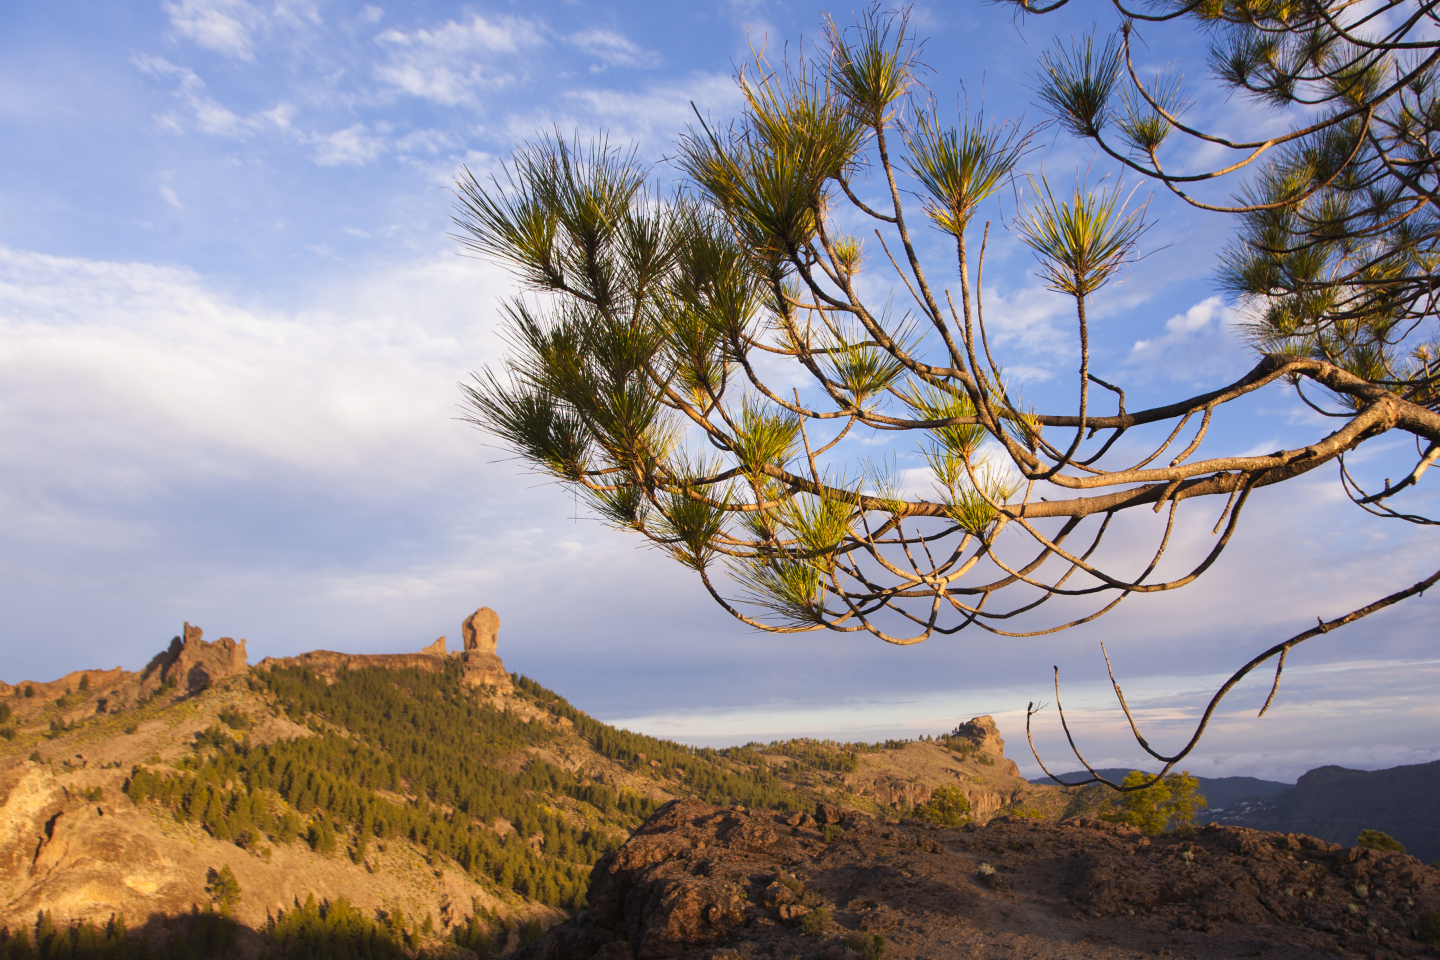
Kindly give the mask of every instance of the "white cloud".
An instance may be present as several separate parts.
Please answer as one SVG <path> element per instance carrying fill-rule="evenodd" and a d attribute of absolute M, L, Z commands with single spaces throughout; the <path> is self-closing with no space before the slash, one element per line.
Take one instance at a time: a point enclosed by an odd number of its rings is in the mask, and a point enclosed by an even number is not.
<path fill-rule="evenodd" d="M 679 83 L 649 85 L 636 93 L 609 89 L 584 89 L 566 93 L 560 110 L 509 115 L 506 122 L 507 133 L 515 140 L 529 139 L 539 131 L 559 130 L 590 136 L 604 132 L 613 143 L 631 141 L 643 143 L 650 149 L 665 148 L 695 119 L 692 103 L 704 114 L 729 115 L 739 106 L 740 96 L 731 77 L 697 72 Z"/>
<path fill-rule="evenodd" d="M 1135 341 L 1128 358 L 1131 362 L 1157 357 L 1174 348 L 1192 346 L 1204 337 L 1223 334 L 1234 325 L 1235 312 L 1225 305 L 1221 297 L 1212 296 L 1194 305 L 1184 312 L 1168 319 L 1165 323 L 1165 333 L 1157 337 Z"/>
<path fill-rule="evenodd" d="M 1078 355 L 1074 301 L 1037 284 L 1009 291 L 1004 290 L 998 284 L 985 291 L 984 298 L 984 322 L 991 349 L 1013 346 L 1045 358 L 1056 360 Z"/>
<path fill-rule="evenodd" d="M 240 307 L 188 271 L 146 264 L 87 261 L 0 249 L 0 323 L 6 346 L 0 360 L 7 386 L 0 394 L 0 418 L 16 449 L 32 443 L 48 448 L 56 469 L 90 475 L 96 462 L 127 463 L 146 472 L 158 491 L 177 464 L 189 464 L 175 476 L 212 470 L 245 474 L 268 462 L 343 477 L 362 465 L 383 471 L 392 444 L 445 459 L 452 457 L 454 382 L 486 358 L 490 334 L 482 324 L 502 275 L 482 264 L 452 257 L 414 264 L 368 278 L 327 298 L 335 312 L 274 312 Z"/>
<path fill-rule="evenodd" d="M 268 10 L 263 10 L 243 0 L 178 0 L 178 2 L 164 2 L 163 6 L 176 32 L 202 47 L 239 60 L 255 61 L 256 33 L 273 33 L 276 27 L 292 29 L 320 24 L 319 12 L 310 0 L 276 0 Z"/>
<path fill-rule="evenodd" d="M 597 71 L 611 66 L 632 67 L 653 67 L 660 63 L 659 55 L 653 51 L 646 50 L 624 36 L 611 30 L 593 28 L 572 33 L 565 38 L 568 43 L 599 60 L 600 64 L 591 69 Z"/>
<path fill-rule="evenodd" d="M 282 102 L 268 109 L 254 112 L 248 116 L 240 116 L 205 93 L 206 85 L 198 75 L 163 58 L 140 53 L 131 60 L 142 72 L 160 79 L 170 79 L 176 82 L 175 96 L 188 106 L 194 127 L 205 133 L 230 138 L 243 138 L 263 129 L 287 130 L 297 109 L 291 104 Z M 156 117 L 159 124 L 177 133 L 184 133 L 186 124 L 172 112 Z"/>
<path fill-rule="evenodd" d="M 507 16 L 490 20 L 473 13 L 468 22 L 449 21 L 437 29 L 408 32 L 393 28 L 380 33 L 376 41 L 391 51 L 390 61 L 376 68 L 375 74 L 378 79 L 405 93 L 444 105 L 471 104 L 476 102 L 476 91 L 511 82 L 511 76 L 480 60 L 483 54 L 511 54 L 539 46 L 544 42 L 541 29 L 533 21 Z"/>
<path fill-rule="evenodd" d="M 183 205 L 173 188 L 166 186 L 161 186 L 158 191 L 161 196 L 168 204 L 177 209 L 183 209 Z"/>
<path fill-rule="evenodd" d="M 239 59 L 249 61 L 254 59 L 254 44 L 252 32 L 263 20 L 261 13 L 242 0 L 181 0 L 177 3 L 165 3 L 164 8 L 177 32 L 193 41 L 200 46 Z"/>
<path fill-rule="evenodd" d="M 326 135 L 321 135 L 314 138 L 317 148 L 315 160 L 321 167 L 347 166 L 361 166 L 378 157 L 388 149 L 389 144 L 384 137 L 373 132 L 363 123 L 356 123 L 342 130 Z"/>
<path fill-rule="evenodd" d="M 457 146 L 456 140 L 445 131 L 433 129 L 418 129 L 409 132 L 395 141 L 394 146 L 398 153 L 422 153 L 433 154 Z M 447 176 L 446 183 L 452 182 L 453 177 Z"/>

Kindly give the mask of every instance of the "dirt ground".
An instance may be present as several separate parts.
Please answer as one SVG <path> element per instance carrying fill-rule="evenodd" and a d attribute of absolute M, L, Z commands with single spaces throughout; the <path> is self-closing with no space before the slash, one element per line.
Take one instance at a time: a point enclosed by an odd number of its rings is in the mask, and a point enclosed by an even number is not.
<path fill-rule="evenodd" d="M 1132 828 L 1097 821 L 1000 818 L 984 826 L 941 831 L 913 822 L 890 824 L 858 814 L 821 809 L 820 818 L 714 808 L 689 799 L 667 805 L 617 853 L 596 867 L 589 914 L 553 929 L 544 939 L 516 955 L 517 960 L 647 960 L 651 958 L 929 958 L 1226 958 L 1403 957 L 1440 955 L 1417 937 L 1421 914 L 1440 908 L 1440 871 L 1402 854 L 1341 847 L 1306 837 L 1211 825 L 1187 837 L 1146 838 Z"/>

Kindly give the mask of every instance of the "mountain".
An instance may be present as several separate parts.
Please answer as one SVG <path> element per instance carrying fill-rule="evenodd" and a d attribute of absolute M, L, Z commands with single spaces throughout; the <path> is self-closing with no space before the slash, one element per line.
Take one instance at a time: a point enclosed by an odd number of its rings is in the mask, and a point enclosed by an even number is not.
<path fill-rule="evenodd" d="M 1249 777 L 1236 776 L 1215 778 L 1199 777 L 1199 792 L 1205 797 L 1210 810 L 1226 809 L 1238 801 L 1256 798 L 1271 797 L 1291 788 L 1292 784 Z M 1130 772 L 1131 768 L 1104 768 L 1095 771 L 1106 778 L 1118 783 Z M 1089 776 L 1086 771 L 1077 771 L 1058 775 L 1061 780 L 1068 782 L 1076 782 Z M 1054 784 L 1050 777 L 1030 778 L 1031 784 Z"/>
<path fill-rule="evenodd" d="M 1302 833 L 1347 845 L 1354 843 L 1362 829 L 1376 829 L 1391 835 L 1405 846 L 1408 852 L 1428 862 L 1440 860 L 1440 761 L 1373 771 L 1358 771 L 1331 765 L 1314 769 L 1301 776 L 1294 787 L 1272 796 L 1234 805 L 1215 818 L 1217 822 L 1287 833 Z"/>
<path fill-rule="evenodd" d="M 1193 838 L 1142 838 L 1134 828 L 1097 819 L 1113 798 L 1105 788 L 1066 789 L 1021 779 L 991 717 L 978 717 L 938 737 L 870 744 L 800 740 L 701 750 L 602 724 L 530 678 L 507 672 L 497 652 L 500 617 L 483 607 L 462 623 L 463 649 L 449 652 L 444 637 L 420 651 L 362 656 L 323 650 L 249 665 L 245 639 L 209 641 L 191 624 L 142 670 L 79 670 L 54 681 L 0 684 L 0 959 L 130 960 L 134 958 L 484 958 L 523 949 L 517 960 L 745 956 L 836 957 L 880 949 L 850 942 L 857 930 L 893 938 L 899 956 L 1001 956 L 1038 944 L 1043 956 L 1074 956 L 1068 944 L 1119 941 L 1151 953 L 1168 936 L 1197 956 L 1296 955 L 1361 947 L 1412 956 L 1431 913 L 1440 939 L 1440 887 L 1416 859 L 1211 824 Z M 1330 768 L 1310 773 L 1293 789 L 1223 812 L 1259 823 L 1374 826 L 1406 839 L 1434 810 L 1431 765 L 1370 775 Z M 969 807 L 966 827 L 935 835 L 922 819 L 957 805 Z M 1383 885 L 1385 902 L 1358 906 L 1344 899 Z M 1149 920 L 1130 922 L 1123 908 L 1137 896 Z M 1256 902 L 1269 932 L 1250 943 Z M 683 850 L 658 874 L 655 849 Z"/>
<path fill-rule="evenodd" d="M 990 717 L 980 717 L 939 738 L 868 745 L 803 740 L 700 750 L 598 723 L 531 679 L 508 673 L 496 652 L 500 618 L 484 607 L 463 623 L 464 650 L 447 652 L 445 637 L 414 653 L 359 655 L 322 651 L 248 665 L 245 639 L 209 641 L 191 624 L 142 670 L 80 670 L 54 681 L 0 684 L 0 929 L 123 942 L 124 923 L 142 923 L 157 943 L 198 942 L 197 921 L 211 924 L 252 955 L 306 929 L 317 936 L 348 924 L 355 935 L 415 948 L 466 947 L 480 953 L 512 947 L 586 905 L 589 871 L 662 804 L 676 797 L 789 811 L 809 810 L 822 800 L 890 817 L 926 803 L 941 785 L 959 789 L 980 821 L 1009 811 L 1061 816 L 1072 800 L 1057 788 L 1033 787 L 1020 778 Z M 229 912 L 225 922 L 203 919 L 212 906 Z"/>

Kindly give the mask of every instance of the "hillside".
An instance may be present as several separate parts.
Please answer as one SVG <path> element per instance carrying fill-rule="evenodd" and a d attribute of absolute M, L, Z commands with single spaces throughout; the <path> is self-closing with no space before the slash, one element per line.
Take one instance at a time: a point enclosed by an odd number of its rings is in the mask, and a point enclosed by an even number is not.
<path fill-rule="evenodd" d="M 1403 843 L 1408 852 L 1430 863 L 1440 859 L 1440 761 L 1373 771 L 1357 771 L 1329 765 L 1308 771 L 1293 785 L 1249 777 L 1199 778 L 1199 792 L 1206 797 L 1209 808 L 1197 815 L 1197 822 L 1249 827 L 1259 830 L 1310 835 L 1331 842 L 1353 845 L 1362 829 L 1381 830 Z M 1117 781 L 1130 771 L 1124 767 L 1096 771 Z M 1081 773 L 1061 774 L 1062 779 L 1080 779 Z"/>
<path fill-rule="evenodd" d="M 161 941 L 178 918 L 227 902 L 216 876 L 228 867 L 241 893 L 230 909 L 238 942 L 251 954 L 306 916 L 305 904 L 345 903 L 369 936 L 404 945 L 499 951 L 585 906 L 589 871 L 663 803 L 677 796 L 782 810 L 813 809 L 819 799 L 891 817 L 927 802 L 939 785 L 960 788 L 981 821 L 1003 811 L 1061 814 L 1072 799 L 1056 788 L 1033 787 L 1019 777 L 990 718 L 979 718 L 938 739 L 874 745 L 795 741 L 722 750 L 696 749 L 600 724 L 532 680 L 507 673 L 497 653 L 499 618 L 484 608 L 464 623 L 465 649 L 448 653 L 443 638 L 420 652 L 364 656 L 323 651 L 248 665 L 244 639 L 209 642 L 191 625 L 142 671 L 82 670 L 50 682 L 0 683 L 0 929 L 32 930 L 38 917 L 61 929 L 92 922 L 101 937 L 114 916 L 134 926 L 151 920 Z"/>
<path fill-rule="evenodd" d="M 1224 810 L 1239 801 L 1274 796 L 1291 788 L 1292 784 L 1246 776 L 1234 776 L 1217 778 L 1197 777 L 1200 793 L 1205 797 L 1210 811 Z M 1117 783 L 1131 772 L 1130 768 L 1099 768 L 1097 773 Z M 1088 777 L 1088 772 L 1082 771 L 1059 774 L 1060 779 L 1067 782 L 1077 782 Z M 1034 784 L 1054 784 L 1047 776 L 1029 780 Z"/>
<path fill-rule="evenodd" d="M 1131 870 L 1125 857 L 1171 855 L 1094 816 L 1111 800 L 1104 788 L 1068 790 L 1021 779 L 991 718 L 980 716 L 938 737 L 870 744 L 799 740 L 715 750 L 687 747 L 602 724 L 529 678 L 507 672 L 497 652 L 499 617 L 484 607 L 462 624 L 463 650 L 448 652 L 444 637 L 419 652 L 367 655 L 320 651 L 248 665 L 245 640 L 208 641 L 190 624 L 143 671 L 81 670 L 54 681 L 0 684 L 0 958 L 94 958 L 170 957 L 487 958 L 535 943 L 526 956 L 553 956 L 598 894 L 595 882 L 680 799 L 713 811 L 739 811 L 743 829 L 720 828 L 719 812 L 690 818 L 704 863 L 742 859 L 781 822 L 815 863 L 814 884 L 851 921 L 918 929 L 901 955 L 931 956 L 941 935 L 961 944 L 976 935 L 900 904 L 866 906 L 865 888 L 909 889 L 912 877 L 976 869 L 965 849 L 987 851 L 998 870 L 1024 870 L 1039 899 L 1021 915 L 1005 904 L 1011 880 L 959 883 L 1002 935 L 974 957 L 1041 943 L 1040 956 L 1067 956 L 1067 944 L 1129 932 L 1093 877 Z M 1411 838 L 1404 808 L 1379 802 L 1385 794 L 1433 817 L 1426 792 L 1438 765 L 1367 775 L 1325 767 L 1280 796 L 1223 811 L 1259 824 L 1335 838 L 1327 791 L 1353 805 L 1350 838 L 1362 824 Z M 1214 835 L 1224 867 L 1186 881 L 1184 903 L 1208 902 L 1210 881 L 1228 886 L 1249 867 L 1226 859 L 1244 831 Z M 928 839 L 919 816 L 960 793 L 969 806 L 967 831 Z M 1063 897 L 1043 872 L 1062 864 L 1052 846 L 1090 865 Z M 840 932 L 820 933 L 794 945 L 801 956 L 840 956 Z M 1408 903 L 1384 923 L 1412 923 L 1419 897 L 1434 898 L 1428 873 Z M 1356 913 L 1341 913 L 1326 944 L 1346 943 Z M 1185 905 L 1175 917 L 1206 929 L 1206 909 Z M 1322 840 L 1307 856 L 1351 864 Z M 861 845 L 860 860 L 838 858 L 842 835 Z M 1327 900 L 1294 916 L 1346 909 Z M 735 943 L 755 945 L 758 918 Z M 764 935 L 782 942 L 795 931 L 783 925 Z M 916 851 L 944 855 L 920 870 Z M 1383 868 L 1415 872 L 1409 857 Z M 607 957 L 629 956 L 616 942 Z"/>
<path fill-rule="evenodd" d="M 1440 860 L 1440 761 L 1373 771 L 1357 771 L 1330 765 L 1311 770 L 1299 778 L 1295 786 L 1268 798 L 1259 798 L 1227 809 L 1217 822 L 1267 830 L 1304 833 L 1342 844 L 1353 844 L 1362 829 L 1377 829 L 1389 834 L 1404 844 L 1408 852 L 1428 862 Z"/>
<path fill-rule="evenodd" d="M 1404 854 L 1342 847 L 1311 838 L 1210 825 L 1188 836 L 1146 837 L 1133 827 L 1085 819 L 1055 821 L 1005 816 L 948 830 L 908 819 L 892 824 L 857 813 L 810 818 L 681 800 L 662 808 L 619 852 L 600 861 L 590 888 L 591 911 L 553 928 L 513 960 L 691 960 L 880 958 L 887 960 L 1140 960 L 1144 958 L 1307 960 L 1320 957 L 1400 958 L 1434 956 L 1440 936 L 1440 871 Z"/>

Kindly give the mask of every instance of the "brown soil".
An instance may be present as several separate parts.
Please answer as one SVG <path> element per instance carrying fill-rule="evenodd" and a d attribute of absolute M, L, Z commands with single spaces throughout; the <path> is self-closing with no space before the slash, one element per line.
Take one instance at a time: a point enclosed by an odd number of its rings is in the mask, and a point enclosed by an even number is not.
<path fill-rule="evenodd" d="M 1218 958 L 1406 957 L 1438 953 L 1415 938 L 1420 914 L 1440 907 L 1440 871 L 1402 854 L 1345 848 L 1307 837 L 1209 825 L 1188 838 L 1148 839 L 1129 827 L 1089 820 L 1047 821 L 1005 817 L 955 830 L 938 830 L 909 821 L 896 825 L 851 812 L 827 840 L 816 822 L 764 811 L 725 810 L 684 799 L 663 807 L 619 852 L 598 864 L 592 879 L 590 914 L 554 928 L 515 960 L 624 960 L 628 958 L 835 958 L 872 955 L 879 935 L 885 958 L 1128 958 L 1146 956 Z"/>

